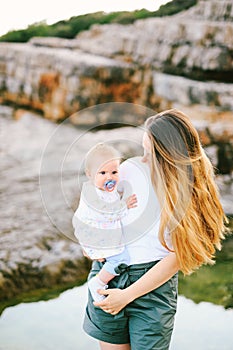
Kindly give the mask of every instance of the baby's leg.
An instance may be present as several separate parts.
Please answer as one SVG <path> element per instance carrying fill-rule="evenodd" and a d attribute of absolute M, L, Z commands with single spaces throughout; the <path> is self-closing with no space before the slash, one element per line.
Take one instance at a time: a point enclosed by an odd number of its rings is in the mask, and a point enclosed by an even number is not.
<path fill-rule="evenodd" d="M 106 284 L 114 278 L 116 274 L 115 275 L 109 272 L 103 267 L 100 271 L 98 275 L 99 279 Z"/>
<path fill-rule="evenodd" d="M 101 295 L 96 291 L 99 289 L 107 289 L 107 285 L 109 281 L 110 281 L 119 274 L 115 272 L 115 269 L 119 264 L 125 257 L 126 253 L 125 254 L 126 249 L 124 251 L 116 255 L 109 257 L 106 258 L 106 261 L 99 273 L 88 281 L 88 286 L 94 301 L 100 301 L 104 300 L 107 296 Z"/>
<path fill-rule="evenodd" d="M 107 285 L 108 282 L 116 276 L 112 274 L 107 271 L 103 268 L 102 268 L 99 273 L 88 281 L 88 287 L 90 291 L 94 301 L 101 301 L 106 298 L 105 297 L 104 295 L 100 295 L 98 292 L 98 289 L 107 289 L 108 286 Z"/>

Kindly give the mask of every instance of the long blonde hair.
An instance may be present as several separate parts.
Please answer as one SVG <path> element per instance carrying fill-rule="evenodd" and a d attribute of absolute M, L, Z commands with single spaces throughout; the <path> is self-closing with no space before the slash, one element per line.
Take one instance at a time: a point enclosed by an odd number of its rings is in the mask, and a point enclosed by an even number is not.
<path fill-rule="evenodd" d="M 214 255 L 216 248 L 221 250 L 221 241 L 224 237 L 226 230 L 225 223 L 227 220 L 220 202 L 218 190 L 214 178 L 214 173 L 213 168 L 202 147 L 196 130 L 187 116 L 178 110 L 172 109 L 163 112 L 149 118 L 146 122 L 147 133 L 151 142 L 151 153 L 150 160 L 151 178 L 161 206 L 161 219 L 159 235 L 160 241 L 167 249 L 171 250 L 167 245 L 166 235 L 170 236 L 173 248 L 177 257 L 180 269 L 185 274 L 189 274 L 199 267 L 203 264 L 214 264 Z"/>

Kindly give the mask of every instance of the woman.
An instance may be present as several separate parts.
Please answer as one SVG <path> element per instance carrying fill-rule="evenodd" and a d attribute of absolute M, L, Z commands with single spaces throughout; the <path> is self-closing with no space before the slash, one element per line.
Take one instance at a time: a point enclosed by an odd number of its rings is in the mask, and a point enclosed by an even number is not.
<path fill-rule="evenodd" d="M 221 241 L 224 237 L 226 218 L 219 200 L 218 192 L 214 180 L 213 167 L 202 149 L 197 132 L 186 115 L 176 110 L 168 110 L 149 118 L 146 122 L 146 129 L 143 139 L 144 155 L 142 159 L 150 171 L 150 178 L 159 203 L 159 218 L 142 236 L 127 245 L 131 260 L 130 266 L 119 266 L 119 275 L 109 285 L 109 289 L 99 291 L 100 294 L 107 296 L 103 301 L 94 303 L 89 296 L 84 323 L 84 329 L 87 333 L 100 341 L 101 350 L 165 350 L 169 348 L 176 309 L 177 287 L 177 271 L 181 270 L 184 274 L 189 274 L 204 264 L 213 264 L 215 249 L 221 249 Z M 102 263 L 94 262 L 89 278 L 96 274 L 101 269 Z M 128 171 L 125 166 L 126 177 L 132 174 L 130 182 L 135 175 L 135 168 Z M 146 227 L 147 220 L 141 220 Z M 138 208 L 141 200 L 138 196 Z M 138 195 L 135 188 L 134 192 Z"/>

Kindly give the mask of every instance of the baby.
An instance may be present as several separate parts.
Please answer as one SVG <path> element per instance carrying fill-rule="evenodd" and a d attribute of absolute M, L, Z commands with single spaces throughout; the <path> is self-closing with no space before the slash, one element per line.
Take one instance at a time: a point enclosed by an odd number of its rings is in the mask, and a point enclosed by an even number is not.
<path fill-rule="evenodd" d="M 86 255 L 93 259 L 105 259 L 106 261 L 98 274 L 89 280 L 88 286 L 94 301 L 99 301 L 106 297 L 99 295 L 97 289 L 106 289 L 108 282 L 118 274 L 114 269 L 119 265 L 123 263 L 129 265 L 129 257 L 127 249 L 124 245 L 124 233 L 121 221 L 127 214 L 129 209 L 137 206 L 137 199 L 135 194 L 131 195 L 125 199 L 121 199 L 122 193 L 117 192 L 117 187 L 119 179 L 120 153 L 113 147 L 104 143 L 99 143 L 92 148 L 85 157 L 85 171 L 89 181 L 83 184 L 79 205 L 73 217 L 72 223 L 75 230 L 75 234 Z"/>

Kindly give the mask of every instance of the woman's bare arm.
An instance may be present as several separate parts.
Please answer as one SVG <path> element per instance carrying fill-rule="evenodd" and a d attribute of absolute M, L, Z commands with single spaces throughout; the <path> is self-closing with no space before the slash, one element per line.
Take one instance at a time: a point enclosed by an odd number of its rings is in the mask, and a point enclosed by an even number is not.
<path fill-rule="evenodd" d="M 175 253 L 169 253 L 168 255 L 155 265 L 148 271 L 138 280 L 130 286 L 125 289 L 116 289 L 100 290 L 98 294 L 108 295 L 106 299 L 100 302 L 95 302 L 94 305 L 102 308 L 103 310 L 112 314 L 116 314 L 129 303 L 141 296 L 157 288 L 169 280 L 179 269 L 177 259 Z"/>

